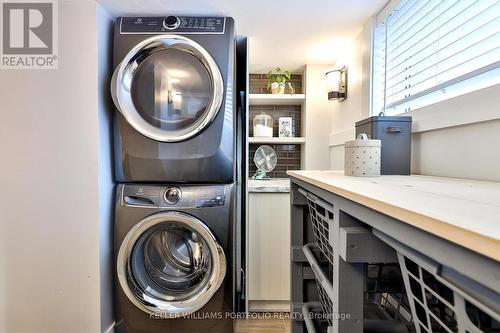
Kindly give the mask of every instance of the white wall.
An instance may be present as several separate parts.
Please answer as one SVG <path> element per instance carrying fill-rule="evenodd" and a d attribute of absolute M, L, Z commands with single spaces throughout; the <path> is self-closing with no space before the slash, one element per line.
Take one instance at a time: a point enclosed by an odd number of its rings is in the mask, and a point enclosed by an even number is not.
<path fill-rule="evenodd" d="M 97 54 L 98 60 L 97 76 L 98 96 L 99 144 L 98 151 L 99 173 L 99 223 L 100 245 L 100 317 L 101 332 L 108 332 L 114 325 L 113 300 L 113 291 L 114 259 L 113 244 L 114 198 L 112 134 L 112 117 L 113 107 L 109 91 L 109 87 L 112 64 L 112 46 L 114 22 L 107 12 L 98 3 L 96 7 L 97 23 L 97 44 L 98 50 Z"/>
<path fill-rule="evenodd" d="M 305 79 L 305 89 L 306 99 L 303 116 L 304 128 L 303 128 L 306 141 L 304 145 L 303 158 L 304 164 L 301 168 L 312 170 L 322 170 L 330 168 L 328 159 L 329 151 L 328 139 L 330 130 L 329 123 L 332 103 L 327 99 L 327 91 L 325 81 L 325 73 L 332 65 L 306 65 L 304 73 Z"/>
<path fill-rule="evenodd" d="M 418 174 L 495 181 L 500 181 L 500 117 L 500 85 L 491 87 L 431 105 L 409 113 L 413 118 L 412 153 L 412 173 Z M 330 169 L 343 169 L 344 161 L 344 142 L 354 138 L 354 122 L 369 116 L 370 74 L 371 22 L 368 22 L 361 33 L 353 42 L 351 55 L 345 62 L 349 69 L 349 83 L 348 100 L 333 107 L 330 141 Z"/>
<path fill-rule="evenodd" d="M 96 32 L 96 3 L 90 1 L 59 1 L 59 70 L 2 70 L 0 76 L 0 92 L 2 123 L 0 134 L 0 153 L 2 157 L 0 180 L 2 187 L 0 194 L 0 291 L 0 332 L 51 332 L 101 332 L 100 295 L 100 266 L 99 255 L 100 233 L 99 168 L 105 166 L 99 160 L 98 70 Z"/>
<path fill-rule="evenodd" d="M 500 120 L 490 121 L 423 132 L 413 134 L 412 147 L 412 171 L 417 174 L 486 180 L 491 181 L 500 181 Z"/>
<path fill-rule="evenodd" d="M 342 102 L 333 101 L 330 108 L 331 118 L 331 131 L 329 140 L 330 150 L 330 168 L 335 170 L 344 168 L 344 142 L 355 138 L 355 133 L 354 126 L 356 121 L 363 119 L 369 116 L 370 103 L 369 99 L 370 93 L 370 74 L 371 22 L 367 22 L 360 33 L 353 41 L 350 48 L 346 49 L 343 56 L 337 60 L 336 65 L 338 67 L 346 66 L 348 71 L 348 98 Z"/>
<path fill-rule="evenodd" d="M 500 85 L 495 85 L 422 108 L 408 113 L 413 117 L 412 164 L 412 172 L 419 174 L 475 179 L 491 181 L 500 181 L 500 118 Z"/>

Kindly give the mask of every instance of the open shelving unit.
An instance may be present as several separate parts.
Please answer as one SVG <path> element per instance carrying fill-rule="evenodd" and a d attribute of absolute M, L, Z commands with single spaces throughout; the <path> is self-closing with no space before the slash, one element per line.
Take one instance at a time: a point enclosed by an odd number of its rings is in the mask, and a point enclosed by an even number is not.
<path fill-rule="evenodd" d="M 267 81 L 266 74 L 250 74 L 249 85 L 250 92 L 248 96 L 249 104 L 249 116 L 248 121 L 249 135 L 248 139 L 249 147 L 249 162 L 253 160 L 253 155 L 260 145 L 269 145 L 276 151 L 278 158 L 278 162 L 274 171 L 269 174 L 271 178 L 288 178 L 286 170 L 297 170 L 304 167 L 304 154 L 306 142 L 304 122 L 305 116 L 304 112 L 306 101 L 304 78 L 303 73 L 294 73 L 291 78 L 291 82 L 294 89 L 293 95 L 287 87 L 284 94 L 271 94 L 267 88 Z M 265 113 L 273 118 L 273 131 L 274 137 L 253 137 L 253 118 L 261 113 Z M 279 128 L 278 121 L 280 117 L 292 117 L 292 137 L 278 137 Z M 249 169 L 249 176 L 253 175 L 256 171 L 256 167 L 250 162 Z"/>
<path fill-rule="evenodd" d="M 249 94 L 249 99 L 250 105 L 302 105 L 305 100 L 305 94 L 284 94 L 280 95 L 274 94 Z"/>
<path fill-rule="evenodd" d="M 303 137 L 270 137 L 272 138 L 264 137 L 249 137 L 249 143 L 262 144 L 268 143 L 269 144 L 300 144 L 305 143 L 305 138 Z"/>

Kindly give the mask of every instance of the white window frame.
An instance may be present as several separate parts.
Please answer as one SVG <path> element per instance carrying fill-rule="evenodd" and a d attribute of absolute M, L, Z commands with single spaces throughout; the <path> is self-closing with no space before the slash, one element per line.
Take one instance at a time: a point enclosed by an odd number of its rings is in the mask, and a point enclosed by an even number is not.
<path fill-rule="evenodd" d="M 420 132 L 493 120 L 500 119 L 500 61 L 490 65 L 489 71 L 482 70 L 477 76 L 474 72 L 461 78 L 451 85 L 447 84 L 444 90 L 437 90 L 430 93 L 441 96 L 434 97 L 434 101 L 407 112 L 403 112 L 398 115 L 413 116 L 413 132 Z M 370 115 L 375 116 L 381 112 L 375 108 L 376 98 L 375 65 L 375 54 L 377 26 L 391 11 L 398 6 L 401 0 L 391 0 L 372 20 L 371 62 L 370 77 Z M 456 92 L 453 88 L 462 85 L 477 85 L 465 92 Z M 485 84 L 482 80 L 486 80 L 493 77 L 492 82 Z M 430 94 L 424 95 L 430 97 Z"/>

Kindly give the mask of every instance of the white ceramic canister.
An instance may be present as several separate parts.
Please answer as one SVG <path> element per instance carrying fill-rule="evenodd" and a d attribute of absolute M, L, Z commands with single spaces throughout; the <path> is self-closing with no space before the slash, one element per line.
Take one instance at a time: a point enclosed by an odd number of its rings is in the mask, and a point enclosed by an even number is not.
<path fill-rule="evenodd" d="M 350 176 L 371 177 L 380 176 L 381 150 L 381 140 L 372 139 L 368 139 L 368 136 L 364 133 L 358 135 L 357 140 L 347 141 L 345 144 L 345 175 Z"/>

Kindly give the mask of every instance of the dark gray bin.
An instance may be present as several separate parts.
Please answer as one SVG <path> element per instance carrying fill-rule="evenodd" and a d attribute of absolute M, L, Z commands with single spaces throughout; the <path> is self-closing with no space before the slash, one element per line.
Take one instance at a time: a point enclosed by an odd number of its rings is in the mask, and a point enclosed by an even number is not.
<path fill-rule="evenodd" d="M 381 175 L 409 175 L 411 172 L 411 135 L 412 117 L 408 116 L 374 116 L 369 118 L 356 122 L 356 136 L 362 133 L 366 133 L 370 139 L 381 139 Z"/>

